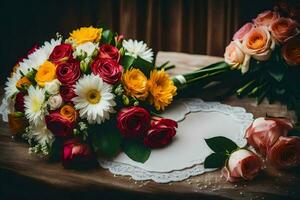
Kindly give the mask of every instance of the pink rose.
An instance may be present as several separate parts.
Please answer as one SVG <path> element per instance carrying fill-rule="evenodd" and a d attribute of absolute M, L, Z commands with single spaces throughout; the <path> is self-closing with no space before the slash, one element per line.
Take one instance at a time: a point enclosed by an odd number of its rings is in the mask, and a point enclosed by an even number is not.
<path fill-rule="evenodd" d="M 79 139 L 75 138 L 65 141 L 63 147 L 63 149 L 62 163 L 65 168 L 79 168 L 88 166 L 92 164 L 94 160 L 94 157 L 91 150 L 90 146 L 84 143 L 81 143 Z"/>
<path fill-rule="evenodd" d="M 99 58 L 95 60 L 94 61 L 91 65 L 91 69 L 93 73 L 93 74 L 98 75 L 102 78 L 104 82 L 108 83 L 113 85 L 117 83 L 121 80 L 122 74 L 122 66 L 117 63 L 116 61 L 109 59 L 105 59 Z"/>
<path fill-rule="evenodd" d="M 261 117 L 254 120 L 252 124 L 247 128 L 246 132 L 246 136 L 248 143 L 261 153 L 262 155 L 266 155 L 268 149 L 272 147 L 281 135 L 282 136 L 286 136 L 289 130 L 293 128 L 293 124 L 290 120 L 283 118 L 266 118 L 266 119 Z"/>
<path fill-rule="evenodd" d="M 245 180 L 251 180 L 258 175 L 262 168 L 262 162 L 261 158 L 252 152 L 248 150 L 244 149 L 239 149 L 231 154 L 227 162 L 227 164 L 222 170 L 222 176 L 226 178 L 227 181 L 232 182 L 236 182 L 244 179 Z"/>
<path fill-rule="evenodd" d="M 165 146 L 169 144 L 172 140 L 172 139 L 176 134 L 176 129 L 178 126 L 177 122 L 173 120 L 155 117 L 152 118 L 151 126 L 144 136 L 144 145 L 150 148 L 160 148 Z"/>
<path fill-rule="evenodd" d="M 242 43 L 242 48 L 244 52 L 245 53 L 252 56 L 255 59 L 261 61 L 265 61 L 269 59 L 273 50 L 274 50 L 275 46 L 275 42 L 270 33 L 267 27 L 263 26 L 253 28 L 250 32 L 246 34 Z"/>
<path fill-rule="evenodd" d="M 253 27 L 254 29 L 254 24 L 252 23 L 247 23 L 243 26 L 234 34 L 233 39 L 234 40 L 238 40 L 242 41 L 245 35 L 252 30 Z"/>
<path fill-rule="evenodd" d="M 258 26 L 269 26 L 276 20 L 280 17 L 279 14 L 279 13 L 272 11 L 268 10 L 266 11 L 265 11 L 261 13 L 254 19 L 253 18 L 253 23 Z"/>
<path fill-rule="evenodd" d="M 282 168 L 284 169 L 299 166 L 300 164 L 300 137 L 280 137 L 277 141 L 268 152 L 267 155 L 267 161 L 277 168 Z"/>
<path fill-rule="evenodd" d="M 244 54 L 244 53 L 241 48 L 241 43 L 238 41 L 232 41 L 226 48 L 225 50 L 224 57 L 226 63 L 230 65 L 232 69 L 240 69 L 241 67 L 242 73 L 248 72 L 249 66 L 250 56 Z"/>
<path fill-rule="evenodd" d="M 279 18 L 279 19 L 273 22 L 270 27 L 271 33 L 277 42 L 281 43 L 285 42 L 288 38 L 292 37 L 298 33 L 299 32 L 297 28 L 297 23 L 293 20 L 289 18 Z"/>
<path fill-rule="evenodd" d="M 151 117 L 148 111 L 145 109 L 141 107 L 135 106 L 133 106 L 128 108 L 124 108 L 118 113 L 117 120 L 117 126 L 119 130 L 124 137 L 139 137 L 143 136 L 148 129 L 149 129 Z"/>
<path fill-rule="evenodd" d="M 107 44 L 104 44 L 100 46 L 99 53 L 99 58 L 105 59 L 109 59 L 113 60 L 117 62 L 119 62 L 120 58 L 120 54 L 118 49 L 115 47 L 111 45 Z"/>

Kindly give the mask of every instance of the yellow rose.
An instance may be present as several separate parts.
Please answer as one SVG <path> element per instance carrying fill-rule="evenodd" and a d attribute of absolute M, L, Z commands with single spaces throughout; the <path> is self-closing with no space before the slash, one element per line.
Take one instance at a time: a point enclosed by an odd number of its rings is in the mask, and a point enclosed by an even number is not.
<path fill-rule="evenodd" d="M 79 29 L 73 31 L 70 35 L 69 39 L 75 41 L 77 45 L 87 42 L 97 42 L 101 39 L 102 29 L 94 28 L 91 26 L 89 27 L 82 27 Z"/>
<path fill-rule="evenodd" d="M 55 79 L 56 77 L 56 66 L 52 63 L 48 61 L 46 61 L 41 65 L 37 71 L 36 76 L 35 74 L 35 79 L 39 86 L 44 87 L 46 82 L 49 82 Z"/>
<path fill-rule="evenodd" d="M 170 79 L 169 75 L 164 72 L 164 70 L 159 71 L 155 70 L 151 72 L 149 82 L 148 80 L 149 93 L 150 91 L 149 98 L 150 104 L 154 105 L 154 107 L 158 110 L 164 110 L 164 108 L 172 102 L 173 98 L 176 94 L 177 89 L 174 85 L 173 81 Z"/>
<path fill-rule="evenodd" d="M 147 77 L 138 69 L 133 68 L 133 69 L 126 71 L 123 76 L 123 84 L 127 95 L 138 99 L 140 100 L 144 100 L 147 98 L 148 94 L 147 81 Z"/>

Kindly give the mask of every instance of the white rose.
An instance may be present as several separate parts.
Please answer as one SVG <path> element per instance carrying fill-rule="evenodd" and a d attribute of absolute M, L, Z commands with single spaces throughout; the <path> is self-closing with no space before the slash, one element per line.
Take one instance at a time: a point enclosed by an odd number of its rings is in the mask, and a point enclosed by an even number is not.
<path fill-rule="evenodd" d="M 241 68 L 242 73 L 243 73 L 247 72 L 249 68 L 250 56 L 245 54 L 242 50 L 242 45 L 237 39 L 236 41 L 232 41 L 226 48 L 224 56 L 225 62 L 230 65 L 232 69 L 239 69 Z"/>
<path fill-rule="evenodd" d="M 61 95 L 59 94 L 52 96 L 49 97 L 48 101 L 49 107 L 50 105 L 50 110 L 55 110 L 61 106 L 63 101 Z"/>
<path fill-rule="evenodd" d="M 53 95 L 56 94 L 60 93 L 59 92 L 60 86 L 61 84 L 59 80 L 58 79 L 54 79 L 54 80 L 50 82 L 46 82 L 45 87 L 46 92 Z"/>
<path fill-rule="evenodd" d="M 73 54 L 74 57 L 83 56 L 81 55 L 85 53 L 87 57 L 92 56 L 95 50 L 95 49 L 99 49 L 98 44 L 98 43 L 95 44 L 91 42 L 88 42 L 84 43 L 76 47 L 76 49 Z"/>

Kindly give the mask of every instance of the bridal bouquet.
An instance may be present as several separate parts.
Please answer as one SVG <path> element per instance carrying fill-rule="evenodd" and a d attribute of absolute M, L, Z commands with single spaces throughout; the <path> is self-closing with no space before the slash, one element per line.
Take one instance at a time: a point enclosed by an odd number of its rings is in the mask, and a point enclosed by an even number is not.
<path fill-rule="evenodd" d="M 259 104 L 265 97 L 271 102 L 279 101 L 287 105 L 289 109 L 294 109 L 300 117 L 300 78 L 300 43 L 299 24 L 288 16 L 281 16 L 279 12 L 275 11 L 266 11 L 261 13 L 251 22 L 247 23 L 234 34 L 233 39 L 226 48 L 224 56 L 225 61 L 208 66 L 198 71 L 202 78 L 203 85 L 213 81 L 226 82 L 229 76 L 234 80 L 234 85 L 231 89 L 231 93 L 235 93 L 240 97 L 247 96 L 256 97 Z"/>
<path fill-rule="evenodd" d="M 166 64 L 156 68 L 153 63 L 153 52 L 145 43 L 131 40 L 124 40 L 123 36 L 101 28 L 83 27 L 70 33 L 69 39 L 63 40 L 60 35 L 40 47 L 36 46 L 28 52 L 28 55 L 17 63 L 6 84 L 4 97 L 2 105 L 8 116 L 9 126 L 14 133 L 21 133 L 30 145 L 30 152 L 48 157 L 61 158 L 65 167 L 90 164 L 96 156 L 114 157 L 118 152 L 123 151 L 132 159 L 139 162 L 146 162 L 153 148 L 160 148 L 169 144 L 176 133 L 177 124 L 175 121 L 154 116 L 153 113 L 165 109 L 172 101 L 177 89 L 170 77 L 164 70 Z"/>

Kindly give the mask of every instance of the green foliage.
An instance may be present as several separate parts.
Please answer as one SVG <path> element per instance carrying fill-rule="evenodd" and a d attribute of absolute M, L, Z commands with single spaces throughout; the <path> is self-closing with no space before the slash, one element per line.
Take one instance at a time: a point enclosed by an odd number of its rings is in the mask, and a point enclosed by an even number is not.
<path fill-rule="evenodd" d="M 214 137 L 209 139 L 205 139 L 205 140 L 207 144 L 214 152 L 207 157 L 204 162 L 204 167 L 207 168 L 220 168 L 224 166 L 231 153 L 240 148 L 231 140 L 227 138 L 222 136 L 217 136 L 219 137 Z"/>
<path fill-rule="evenodd" d="M 106 156 L 111 157 L 115 156 L 120 150 L 121 148 L 122 138 L 120 134 L 116 129 L 111 123 L 109 124 L 101 126 L 97 125 L 96 125 L 90 129 L 90 133 L 92 134 L 92 145 L 95 151 L 100 153 Z"/>
<path fill-rule="evenodd" d="M 132 139 L 127 139 L 129 140 L 124 140 L 123 145 L 122 143 L 123 150 L 128 157 L 137 162 L 143 163 L 147 161 L 151 153 L 151 149 L 145 147 L 141 141 Z"/>
<path fill-rule="evenodd" d="M 102 33 L 101 39 L 101 43 L 107 44 L 111 44 L 111 43 L 113 39 L 113 35 L 114 35 L 112 31 L 108 29 L 106 31 L 105 29 Z"/>

